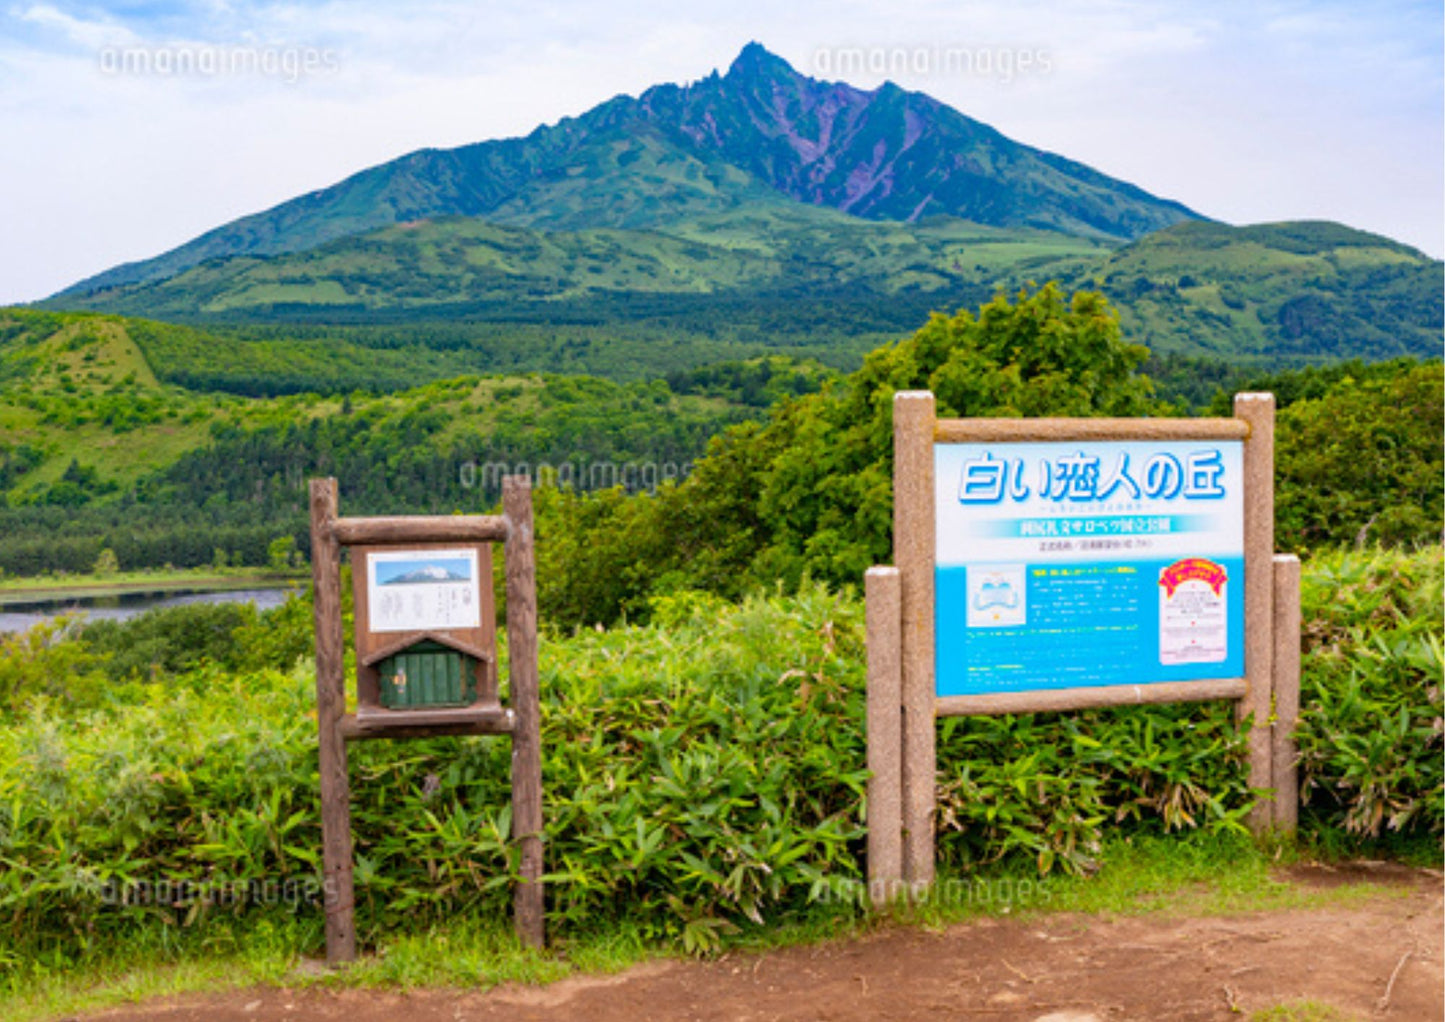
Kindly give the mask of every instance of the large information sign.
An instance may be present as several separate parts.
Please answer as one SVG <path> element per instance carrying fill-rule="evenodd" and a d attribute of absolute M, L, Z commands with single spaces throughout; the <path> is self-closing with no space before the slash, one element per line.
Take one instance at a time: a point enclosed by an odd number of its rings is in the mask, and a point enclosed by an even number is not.
<path fill-rule="evenodd" d="M 1245 671 L 1243 445 L 1240 441 L 1181 441 L 935 443 L 934 453 L 936 545 L 935 574 L 936 695 L 940 697 L 1243 677 Z"/>

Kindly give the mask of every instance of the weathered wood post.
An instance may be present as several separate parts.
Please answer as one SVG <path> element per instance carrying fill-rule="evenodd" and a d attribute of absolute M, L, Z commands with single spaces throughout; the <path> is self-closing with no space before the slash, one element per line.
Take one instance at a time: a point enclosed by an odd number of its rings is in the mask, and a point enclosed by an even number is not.
<path fill-rule="evenodd" d="M 345 707 L 344 656 L 339 576 L 341 548 L 334 531 L 339 509 L 336 479 L 312 479 L 309 484 L 313 570 L 320 785 L 323 839 L 323 889 L 327 959 L 332 965 L 352 961 L 356 955 L 353 909 L 354 904 L 348 767 L 346 746 L 340 723 Z"/>
<path fill-rule="evenodd" d="M 1302 619 L 1301 598 L 1301 563 L 1295 555 L 1275 555 L 1273 562 L 1274 595 L 1273 616 L 1273 676 L 1275 696 L 1274 719 L 1272 731 L 1272 785 L 1274 789 L 1273 826 L 1282 834 L 1293 835 L 1297 828 L 1299 800 L 1298 755 L 1294 734 L 1300 710 L 1301 634 Z"/>
<path fill-rule="evenodd" d="M 339 518 L 336 479 L 310 481 L 327 958 L 333 964 L 355 959 L 354 904 L 346 741 L 455 735 L 509 735 L 512 740 L 512 836 L 521 853 L 514 908 L 516 931 L 524 944 L 539 948 L 544 942 L 542 779 L 535 552 L 530 482 L 523 476 L 503 480 L 503 516 Z M 380 596 L 379 564 L 414 563 L 430 554 L 460 564 L 460 576 L 446 569 L 433 599 L 405 600 Z M 505 543 L 511 708 L 499 704 L 496 680 L 490 546 Z M 340 590 L 340 548 L 352 547 L 358 652 L 357 711 L 347 712 Z M 415 652 L 421 673 L 454 671 L 451 690 L 428 685 L 416 699 L 401 696 L 406 671 L 396 661 Z M 380 698 L 379 673 L 386 671 L 389 699 Z"/>
<path fill-rule="evenodd" d="M 934 440 L 936 417 L 934 394 L 927 391 L 907 391 L 894 394 L 894 559 L 900 575 L 901 613 L 903 843 L 904 878 L 917 893 L 934 881 L 934 828 L 936 755 L 935 698 L 933 683 L 934 637 L 934 555 L 935 551 Z"/>
<path fill-rule="evenodd" d="M 515 715 L 512 743 L 513 834 L 520 847 L 520 881 L 515 892 L 515 926 L 519 937 L 526 946 L 539 947 L 544 943 L 543 837 L 537 619 L 534 536 L 530 480 L 523 476 L 509 476 L 503 480 L 503 511 L 509 525 L 505 548 L 510 699 Z"/>
<path fill-rule="evenodd" d="M 1275 399 L 1272 393 L 1238 393 L 1234 400 L 1235 417 L 1248 423 L 1249 431 L 1243 443 L 1245 594 L 1246 631 L 1245 672 L 1249 690 L 1236 705 L 1236 717 L 1240 720 L 1253 719 L 1248 741 L 1249 785 L 1258 790 L 1271 788 L 1273 781 L 1270 717 L 1274 696 L 1273 675 L 1274 571 L 1274 435 Z M 1253 808 L 1248 822 L 1255 834 L 1270 829 L 1275 814 L 1272 805 L 1262 801 Z"/>
<path fill-rule="evenodd" d="M 869 902 L 879 908 L 896 899 L 903 889 L 903 843 L 901 753 L 901 620 L 899 572 L 896 567 L 872 567 L 865 572 L 865 601 L 867 656 L 867 703 L 866 720 L 868 781 L 867 786 L 867 877 Z"/>

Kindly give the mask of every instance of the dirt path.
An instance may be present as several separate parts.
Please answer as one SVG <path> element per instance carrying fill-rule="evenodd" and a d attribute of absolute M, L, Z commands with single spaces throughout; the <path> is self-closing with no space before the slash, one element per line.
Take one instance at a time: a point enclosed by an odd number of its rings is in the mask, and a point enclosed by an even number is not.
<path fill-rule="evenodd" d="M 1002 1022 L 1094 1022 L 1239 1019 L 1272 1006 L 1306 999 L 1331 1006 L 1348 1018 L 1429 1021 L 1442 1019 L 1442 931 L 1445 927 L 1439 876 L 1419 871 L 1397 879 L 1401 892 L 1323 908 L 1205 918 L 1049 916 L 1029 920 L 993 919 L 958 925 L 939 933 L 897 926 L 859 940 L 707 962 L 666 961 L 644 965 L 615 976 L 574 978 L 544 987 L 503 986 L 490 991 L 436 990 L 412 993 L 267 989 L 182 999 L 103 1013 L 106 1022 L 253 1022 L 257 1019 L 450 1022 L 586 1020 L 592 1022 L 638 1022 L 642 1020 L 794 1020 L 981 1019 Z M 1328 873 L 1301 878 L 1305 883 L 1331 883 Z"/>

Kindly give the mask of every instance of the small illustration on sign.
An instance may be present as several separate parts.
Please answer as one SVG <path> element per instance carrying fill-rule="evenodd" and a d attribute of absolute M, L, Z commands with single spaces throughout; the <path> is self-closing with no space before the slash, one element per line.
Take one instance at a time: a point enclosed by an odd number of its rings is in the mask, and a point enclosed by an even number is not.
<path fill-rule="evenodd" d="M 1187 558 L 1169 565 L 1160 572 L 1160 662 L 1165 665 L 1174 664 L 1220 662 L 1227 658 L 1227 573 L 1222 565 L 1204 558 Z"/>
<path fill-rule="evenodd" d="M 1026 622 L 1025 581 L 1024 565 L 1001 565 L 989 570 L 970 573 L 967 618 L 968 627 L 1004 627 L 1021 625 Z"/>

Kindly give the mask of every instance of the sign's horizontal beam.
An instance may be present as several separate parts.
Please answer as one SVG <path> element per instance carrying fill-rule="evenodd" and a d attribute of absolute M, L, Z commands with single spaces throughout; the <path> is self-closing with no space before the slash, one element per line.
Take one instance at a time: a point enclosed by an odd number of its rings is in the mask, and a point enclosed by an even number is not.
<path fill-rule="evenodd" d="M 364 708 L 357 714 L 343 715 L 338 722 L 339 730 L 345 739 L 424 737 L 443 734 L 480 735 L 508 734 L 514 729 L 514 715 L 511 710 L 495 706 L 480 707 L 444 708 L 421 710 L 379 710 Z"/>
<path fill-rule="evenodd" d="M 939 419 L 935 425 L 934 436 L 937 442 L 951 443 L 1085 441 L 1171 441 L 1245 440 L 1249 434 L 1249 424 L 1239 418 L 1135 418 L 1131 419 L 1047 418 L 975 418 L 971 419 Z"/>
<path fill-rule="evenodd" d="M 483 516 L 472 515 L 430 517 L 416 516 L 339 518 L 333 523 L 332 532 L 336 541 L 344 546 L 440 542 L 492 542 L 505 541 L 509 531 L 507 519 L 502 516 Z"/>
<path fill-rule="evenodd" d="M 1079 709 L 1222 699 L 1239 700 L 1247 694 L 1248 686 L 1243 678 L 1090 687 L 991 694 L 941 697 L 936 701 L 936 716 L 996 715 L 1075 710 Z"/>

